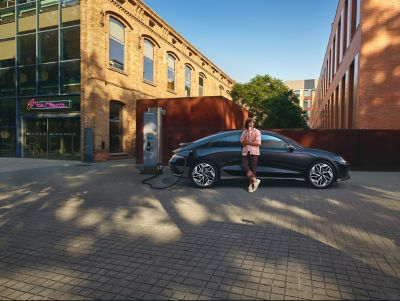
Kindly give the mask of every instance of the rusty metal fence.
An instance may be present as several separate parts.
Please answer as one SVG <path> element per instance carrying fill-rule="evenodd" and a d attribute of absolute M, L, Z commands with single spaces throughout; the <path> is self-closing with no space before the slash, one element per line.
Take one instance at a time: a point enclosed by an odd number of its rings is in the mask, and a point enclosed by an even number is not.
<path fill-rule="evenodd" d="M 319 148 L 337 153 L 350 162 L 352 170 L 389 171 L 400 171 L 400 130 L 394 130 L 356 129 L 350 130 L 312 129 L 308 130 L 302 129 L 268 129 L 282 134 L 295 140 L 307 147 Z"/>

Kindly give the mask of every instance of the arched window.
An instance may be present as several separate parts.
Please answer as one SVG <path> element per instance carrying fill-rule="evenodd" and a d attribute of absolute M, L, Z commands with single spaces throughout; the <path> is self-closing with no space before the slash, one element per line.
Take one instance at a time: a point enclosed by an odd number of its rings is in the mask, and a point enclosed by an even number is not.
<path fill-rule="evenodd" d="M 110 23 L 109 46 L 109 62 L 110 66 L 116 68 L 120 70 L 124 70 L 125 43 L 125 26 L 120 22 L 114 18 L 110 16 Z"/>
<path fill-rule="evenodd" d="M 220 85 L 219 88 L 220 92 L 220 96 L 223 96 L 224 92 L 224 89 L 222 85 Z"/>
<path fill-rule="evenodd" d="M 199 75 L 199 96 L 204 96 L 204 83 L 205 77 L 201 72 Z"/>
<path fill-rule="evenodd" d="M 191 90 L 191 72 L 192 70 L 189 65 L 185 65 L 185 92 L 186 96 L 190 96 Z"/>
<path fill-rule="evenodd" d="M 173 91 L 175 90 L 175 63 L 176 59 L 170 54 L 167 55 L 168 74 L 168 78 L 167 89 Z"/>
<path fill-rule="evenodd" d="M 149 82 L 154 83 L 154 45 L 149 40 L 145 39 L 144 40 L 144 48 L 143 75 L 144 80 Z"/>

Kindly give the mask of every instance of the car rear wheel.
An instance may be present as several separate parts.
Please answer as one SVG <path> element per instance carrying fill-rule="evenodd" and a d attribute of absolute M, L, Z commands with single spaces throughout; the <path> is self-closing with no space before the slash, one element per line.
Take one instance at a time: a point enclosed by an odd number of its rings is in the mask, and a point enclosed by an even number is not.
<path fill-rule="evenodd" d="M 191 170 L 190 177 L 194 185 L 200 188 L 208 188 L 214 186 L 218 181 L 219 176 L 218 174 L 218 170 L 214 164 L 208 161 L 202 161 L 195 163 L 195 164 Z"/>
<path fill-rule="evenodd" d="M 308 170 L 307 175 L 307 180 L 312 186 L 316 188 L 323 189 L 330 187 L 336 179 L 335 171 L 334 168 L 331 163 L 329 163 L 325 161 L 319 161 L 313 163 Z"/>

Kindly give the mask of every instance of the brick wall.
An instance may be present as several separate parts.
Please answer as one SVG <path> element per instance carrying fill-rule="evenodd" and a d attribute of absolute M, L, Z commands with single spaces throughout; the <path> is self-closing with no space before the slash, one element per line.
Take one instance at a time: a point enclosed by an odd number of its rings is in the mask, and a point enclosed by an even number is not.
<path fill-rule="evenodd" d="M 359 128 L 365 128 L 400 129 L 400 17 L 400 1 L 396 0 L 369 0 L 363 1 L 362 12 L 363 16 L 362 33 L 361 59 L 360 64 L 360 82 L 358 120 L 357 124 Z"/>
<path fill-rule="evenodd" d="M 138 101 L 136 121 L 137 125 L 136 130 L 137 143 L 136 145 L 137 163 L 143 163 L 143 113 L 150 107 L 161 107 L 167 112 L 163 118 L 163 163 L 167 163 L 172 154 L 172 150 L 178 148 L 180 142 L 190 142 L 217 132 L 222 130 L 231 129 L 241 129 L 243 126 L 243 122 L 248 116 L 248 111 L 237 104 L 223 97 L 217 96 L 215 97 L 188 97 L 165 99 L 146 99 Z"/>
<path fill-rule="evenodd" d="M 191 96 L 198 96 L 198 79 L 200 71 L 205 75 L 204 90 L 204 95 L 220 95 L 222 86 L 222 96 L 229 97 L 228 92 L 233 85 L 234 81 L 195 48 L 159 17 L 148 7 L 140 1 L 126 1 L 122 3 L 112 0 L 81 1 L 81 80 L 82 84 L 81 97 L 81 125 L 83 134 L 85 127 L 93 128 L 94 138 L 94 161 L 108 160 L 109 154 L 109 104 L 111 100 L 119 101 L 124 104 L 123 115 L 123 152 L 134 155 L 136 122 L 136 100 L 143 98 L 179 97 L 185 96 L 185 65 L 189 64 L 193 68 L 191 80 Z M 125 67 L 123 72 L 109 67 L 109 21 L 111 15 L 125 25 Z M 154 57 L 154 83 L 150 84 L 143 81 L 143 38 L 147 38 L 155 44 Z M 167 52 L 171 52 L 177 57 L 176 65 L 175 92 L 167 91 Z M 84 148 L 84 136 L 80 143 Z"/>
<path fill-rule="evenodd" d="M 348 48 L 344 47 L 344 56 L 331 80 L 326 80 L 325 74 L 330 68 L 329 52 L 333 49 L 334 37 L 340 37 L 341 41 L 346 36 L 343 32 L 339 36 L 339 20 L 342 27 L 346 11 L 345 7 L 346 0 L 340 0 L 334 20 L 327 49 L 322 68 L 314 104 L 311 115 L 311 128 L 338 128 L 379 129 L 400 129 L 400 87 L 399 83 L 400 77 L 400 1 L 396 0 L 381 1 L 377 0 L 347 0 L 348 5 L 361 4 L 360 24 L 353 34 Z M 351 76 L 350 68 L 355 61 L 354 81 L 349 80 Z"/>

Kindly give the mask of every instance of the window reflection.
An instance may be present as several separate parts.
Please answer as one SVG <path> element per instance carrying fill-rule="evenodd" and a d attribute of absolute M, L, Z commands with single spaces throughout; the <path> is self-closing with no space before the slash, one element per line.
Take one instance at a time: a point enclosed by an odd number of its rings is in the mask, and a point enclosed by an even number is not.
<path fill-rule="evenodd" d="M 6 40 L 0 41 L 0 68 L 15 66 L 16 48 L 16 44 L 15 39 L 9 39 L 11 40 Z"/>
<path fill-rule="evenodd" d="M 36 93 L 35 78 L 36 80 L 36 66 L 27 66 L 25 67 L 20 67 L 18 68 L 19 76 L 18 75 L 19 81 L 19 94 L 22 95 L 35 95 Z"/>
<path fill-rule="evenodd" d="M 80 27 L 73 27 L 71 28 L 67 28 L 62 30 L 62 59 L 66 60 L 75 59 L 79 59 L 80 57 Z"/>
<path fill-rule="evenodd" d="M 36 2 L 29 2 L 26 4 L 24 4 L 17 7 L 18 25 L 18 30 L 19 34 L 21 34 L 32 33 L 36 31 Z"/>
<path fill-rule="evenodd" d="M 200 74 L 199 77 L 199 96 L 203 96 L 204 94 L 204 78 L 202 74 Z"/>
<path fill-rule="evenodd" d="M 62 26 L 69 26 L 76 25 L 80 24 L 80 1 L 78 0 L 62 0 L 61 3 Z"/>
<path fill-rule="evenodd" d="M 58 77 L 59 79 L 58 70 L 58 63 L 53 63 L 51 64 L 40 65 L 39 68 L 39 94 L 58 94 Z"/>
<path fill-rule="evenodd" d="M 44 30 L 53 29 L 58 27 L 58 0 L 41 0 L 39 3 L 39 30 Z"/>
<path fill-rule="evenodd" d="M 18 38 L 19 42 L 19 65 L 24 65 L 35 64 L 36 62 L 36 41 L 35 34 L 30 34 L 32 35 L 21 36 Z"/>
<path fill-rule="evenodd" d="M 80 90 L 80 61 L 76 61 L 72 62 L 68 62 L 62 63 L 62 92 L 65 93 L 79 92 Z"/>
<path fill-rule="evenodd" d="M 110 142 L 109 149 L 110 153 L 117 153 L 123 151 L 122 140 L 123 142 L 123 114 L 122 116 L 123 108 L 123 104 L 116 101 L 111 101 L 109 109 L 109 144 Z"/>
<path fill-rule="evenodd" d="M 15 94 L 15 69 L 13 68 L 8 68 L 6 69 L 0 69 L 0 96 L 14 96 Z"/>
<path fill-rule="evenodd" d="M 0 156 L 15 156 L 16 152 L 16 104 L 15 99 L 0 99 L 0 110 L 1 114 L 0 123 Z M 1 80 L 0 83 L 1 86 Z"/>
<path fill-rule="evenodd" d="M 43 32 L 39 34 L 40 46 L 40 62 L 44 63 L 47 62 L 53 62 L 58 60 L 58 31 L 57 30 L 53 31 Z"/>
<path fill-rule="evenodd" d="M 9 8 L 1 9 L 0 10 L 0 37 L 3 38 L 10 38 L 15 37 L 16 32 L 15 23 L 15 16 L 14 7 Z M 1 4 L 0 2 L 0 6 L 1 8 Z"/>
<path fill-rule="evenodd" d="M 144 80 L 151 82 L 154 82 L 154 48 L 153 44 L 149 41 L 145 39 L 144 42 Z"/>
<path fill-rule="evenodd" d="M 169 54 L 167 58 L 168 72 L 168 78 L 167 89 L 173 91 L 175 90 L 175 58 L 171 55 Z"/>
<path fill-rule="evenodd" d="M 187 64 L 185 67 L 185 90 L 186 96 L 190 96 L 191 84 L 191 69 Z"/>
<path fill-rule="evenodd" d="M 110 26 L 109 49 L 109 54 L 110 66 L 124 71 L 124 55 L 125 33 L 125 27 L 122 23 L 111 17 L 110 20 Z"/>

